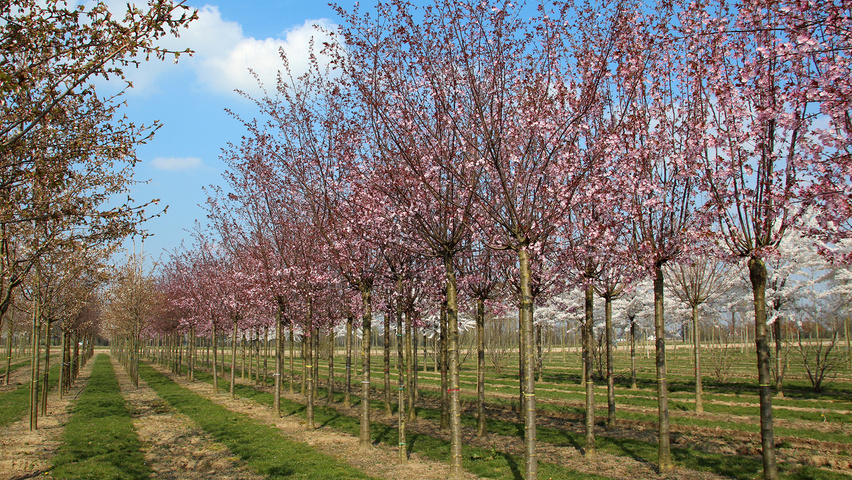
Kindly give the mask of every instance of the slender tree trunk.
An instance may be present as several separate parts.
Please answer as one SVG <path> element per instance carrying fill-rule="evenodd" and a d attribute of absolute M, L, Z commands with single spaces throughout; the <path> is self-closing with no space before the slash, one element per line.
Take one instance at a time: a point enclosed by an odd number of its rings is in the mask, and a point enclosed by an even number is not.
<path fill-rule="evenodd" d="M 518 328 L 518 358 L 519 362 L 518 379 L 519 377 L 518 392 L 519 397 L 518 404 L 518 420 L 523 423 L 525 412 L 525 378 L 527 355 L 527 346 L 524 340 L 526 337 L 526 325 L 523 320 L 523 315 L 520 311 L 523 305 L 519 305 Z"/>
<path fill-rule="evenodd" d="M 661 473 L 669 472 L 674 469 L 670 448 L 670 432 L 668 401 L 667 374 L 665 343 L 664 299 L 664 281 L 662 265 L 655 265 L 654 292 L 656 351 L 656 368 L 658 392 L 658 416 L 659 420 L 658 443 L 658 467 Z"/>
<path fill-rule="evenodd" d="M 335 339 L 333 327 L 330 325 L 328 332 L 329 358 L 328 356 L 328 377 L 327 388 L 328 392 L 327 397 L 327 402 L 328 406 L 334 402 L 333 393 L 334 395 L 334 365 L 335 343 Z"/>
<path fill-rule="evenodd" d="M 590 284 L 585 291 L 585 320 L 583 344 L 584 369 L 585 385 L 585 420 L 584 424 L 585 436 L 585 456 L 590 459 L 596 458 L 596 440 L 594 431 L 595 417 L 594 385 L 593 374 L 593 361 L 592 356 L 594 345 L 594 326 L 593 321 L 594 287 Z"/>
<path fill-rule="evenodd" d="M 50 357 L 51 338 L 50 335 L 50 321 L 46 321 L 44 329 L 45 331 L 45 346 L 44 363 L 41 396 L 41 404 L 40 408 L 42 417 L 47 415 L 47 408 L 49 379 Z"/>
<path fill-rule="evenodd" d="M 365 285 L 361 287 L 362 301 L 364 310 L 362 320 L 362 340 L 361 344 L 362 370 L 362 383 L 360 431 L 359 440 L 359 447 L 363 450 L 369 449 L 371 444 L 370 405 L 370 359 L 371 353 L 370 349 L 371 337 L 372 309 L 372 285 Z"/>
<path fill-rule="evenodd" d="M 770 368 L 770 351 L 766 319 L 766 305 L 765 294 L 767 273 L 764 262 L 757 258 L 750 258 L 749 263 L 749 274 L 753 290 L 755 318 L 755 341 L 757 356 L 761 430 L 761 436 L 764 476 L 765 480 L 777 480 L 779 475 L 776 463 L 772 409 L 772 400 Z"/>
<path fill-rule="evenodd" d="M 440 315 L 440 330 L 439 334 L 440 358 L 441 400 L 441 406 L 440 429 L 444 431 L 450 430 L 450 423 L 448 373 L 448 335 L 447 331 L 448 327 L 446 297 L 442 304 Z"/>
<path fill-rule="evenodd" d="M 282 383 L 284 347 L 282 323 L 282 307 L 280 302 L 278 302 L 275 318 L 275 362 L 274 385 L 274 402 L 273 406 L 276 416 L 281 416 L 281 394 L 283 387 Z"/>
<path fill-rule="evenodd" d="M 406 351 L 403 335 L 403 316 L 401 300 L 397 300 L 395 309 L 397 338 L 397 356 L 398 390 L 397 400 L 398 440 L 398 459 L 403 462 L 407 461 L 406 428 L 406 420 L 407 414 L 405 404 L 407 398 L 406 391 L 406 370 L 407 364 L 405 355 Z M 402 291 L 402 282 L 400 278 L 397 283 L 397 290 L 401 295 Z"/>
<path fill-rule="evenodd" d="M 347 315 L 346 324 L 345 351 L 346 349 L 345 358 L 345 380 L 344 403 L 344 408 L 351 408 L 351 391 L 352 369 L 352 330 L 354 318 L 351 314 Z"/>
<path fill-rule="evenodd" d="M 417 367 L 416 365 L 417 355 L 412 318 L 410 309 L 405 309 L 406 336 L 405 340 L 406 370 L 406 383 L 409 387 L 406 391 L 407 395 L 407 423 L 413 423 L 416 418 L 415 404 Z"/>
<path fill-rule="evenodd" d="M 213 322 L 212 327 L 212 340 L 213 362 L 212 366 L 213 380 L 213 391 L 214 395 L 219 395 L 219 375 L 217 370 L 218 366 L 218 341 L 217 334 L 218 328 Z"/>
<path fill-rule="evenodd" d="M 384 366 L 383 393 L 385 414 L 389 417 L 393 415 L 391 405 L 391 394 L 390 387 L 391 383 L 390 360 L 391 343 L 390 328 L 390 315 L 387 311 L 384 316 L 383 347 L 383 360 Z"/>
<path fill-rule="evenodd" d="M 292 320 L 289 323 L 289 382 L 288 393 L 293 396 L 295 392 L 294 384 L 295 380 L 294 372 L 295 370 L 294 361 L 294 326 Z"/>
<path fill-rule="evenodd" d="M 32 343 L 31 354 L 31 373 L 30 396 L 30 430 L 36 430 L 38 427 L 38 413 L 37 409 L 38 399 L 39 377 L 39 338 L 41 329 L 39 324 L 40 314 L 38 302 L 34 293 L 33 298 Z M 36 288 L 38 288 L 38 272 L 36 275 Z"/>
<path fill-rule="evenodd" d="M 630 317 L 630 337 L 631 343 L 630 347 L 631 369 L 631 389 L 637 389 L 636 368 L 636 328 L 635 321 L 634 317 Z"/>
<path fill-rule="evenodd" d="M 616 410 L 615 395 L 614 372 L 613 346 L 614 338 L 612 320 L 612 296 L 605 296 L 605 321 L 607 376 L 607 397 L 608 407 L 607 428 L 611 429 L 616 427 Z"/>
<path fill-rule="evenodd" d="M 519 252 L 520 294 L 520 317 L 524 332 L 524 337 L 522 343 L 524 352 L 530 356 L 524 360 L 524 435 L 525 479 L 530 480 L 537 480 L 537 437 L 535 387 L 533 348 L 534 348 L 533 327 L 533 302 L 530 284 L 531 274 L 529 252 L 523 247 Z"/>
<path fill-rule="evenodd" d="M 484 331 L 485 310 L 484 299 L 478 297 L 477 302 L 476 324 L 477 346 L 477 416 L 478 420 L 477 427 L 477 436 L 482 437 L 487 434 L 487 420 L 485 414 L 485 370 Z"/>
<path fill-rule="evenodd" d="M 232 349 L 231 368 L 230 381 L 229 394 L 231 399 L 235 398 L 236 365 L 238 350 L 238 336 L 237 338 L 238 328 L 237 320 L 235 317 L 234 321 L 232 333 Z"/>
<path fill-rule="evenodd" d="M 446 320 L 448 339 L 447 352 L 449 383 L 449 400 L 451 455 L 450 463 L 452 475 L 457 478 L 462 476 L 462 439 L 459 366 L 459 340 L 458 317 L 457 288 L 455 272 L 451 257 L 447 255 L 444 259 L 444 264 L 447 277 L 446 300 Z"/>
<path fill-rule="evenodd" d="M 700 338 L 699 323 L 698 306 L 696 303 L 692 308 L 693 336 L 694 360 L 695 377 L 696 381 L 695 392 L 696 413 L 704 413 L 703 400 L 703 386 L 701 368 L 701 355 Z"/>
<path fill-rule="evenodd" d="M 313 357 L 318 344 L 315 330 L 311 324 L 310 314 L 311 307 L 309 307 L 307 331 L 303 337 L 303 342 L 306 342 L 306 357 L 304 363 L 307 369 L 306 380 L 306 428 L 312 431 L 315 427 L 314 422 L 314 376 L 312 371 L 313 365 Z"/>

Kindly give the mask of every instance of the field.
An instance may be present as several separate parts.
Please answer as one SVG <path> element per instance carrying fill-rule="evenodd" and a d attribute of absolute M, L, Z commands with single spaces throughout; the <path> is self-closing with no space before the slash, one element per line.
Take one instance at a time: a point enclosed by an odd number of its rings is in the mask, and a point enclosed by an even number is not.
<path fill-rule="evenodd" d="M 219 383 L 221 393 L 214 396 L 203 350 L 192 382 L 171 372 L 160 358 L 149 358 L 140 368 L 140 386 L 135 388 L 115 357 L 102 349 L 87 363 L 70 394 L 60 400 L 51 394 L 49 411 L 36 432 L 29 431 L 27 412 L 29 368 L 22 358 L 13 362 L 12 385 L 0 388 L 0 478 L 437 478 L 448 478 L 449 434 L 440 428 L 440 378 L 430 358 L 419 357 L 417 419 L 406 426 L 408 461 L 397 460 L 398 435 L 395 412 L 397 371 L 391 367 L 391 403 L 385 406 L 382 351 L 373 350 L 373 447 L 367 455 L 357 447 L 359 401 L 354 391 L 350 408 L 343 407 L 344 358 L 336 357 L 333 403 L 327 400 L 325 360 L 321 361 L 314 430 L 307 431 L 304 419 L 306 410 L 298 377 L 291 395 L 286 371 L 280 418 L 272 410 L 272 359 L 267 360 L 267 375 L 244 372 L 242 356 L 238 357 L 236 399 L 228 398 L 229 357 L 225 358 L 226 370 Z M 653 354 L 640 348 L 637 353 L 637 388 L 631 388 L 626 348 L 616 349 L 616 427 L 606 428 L 607 402 L 605 382 L 595 380 L 598 457 L 592 461 L 583 456 L 584 397 L 577 352 L 554 349 L 545 353 L 542 379 L 537 383 L 540 473 L 542 478 L 585 478 L 656 479 L 656 405 Z M 668 357 L 673 456 L 678 467 L 668 478 L 760 478 L 761 468 L 758 411 L 752 349 L 733 346 L 723 372 L 718 372 L 709 348 L 705 353 L 704 414 L 694 413 L 691 349 L 673 344 Z M 816 394 L 798 362 L 790 361 L 782 398 L 774 398 L 774 421 L 782 479 L 831 479 L 852 478 L 852 379 L 847 365 Z M 488 436 L 476 437 L 475 354 L 463 355 L 462 385 L 465 471 L 470 478 L 521 479 L 523 468 L 523 428 L 517 416 L 517 365 L 507 364 L 498 373 L 491 369 L 486 372 Z M 301 373 L 301 363 L 296 356 L 296 372 Z"/>

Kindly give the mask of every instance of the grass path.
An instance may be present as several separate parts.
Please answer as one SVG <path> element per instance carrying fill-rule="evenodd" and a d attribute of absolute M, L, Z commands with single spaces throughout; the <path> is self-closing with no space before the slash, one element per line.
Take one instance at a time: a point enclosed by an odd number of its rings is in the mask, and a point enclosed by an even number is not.
<path fill-rule="evenodd" d="M 191 419 L 175 410 L 140 378 L 138 388 L 133 385 L 129 377 L 114 357 L 112 362 L 121 392 L 127 403 L 133 418 L 133 425 L 140 439 L 145 460 L 158 480 L 238 480 L 258 480 L 266 477 L 255 473 L 223 444 L 218 442 L 196 425 Z"/>
<path fill-rule="evenodd" d="M 145 463 L 141 452 L 139 439 L 134 429 L 130 413 L 120 392 L 114 370 L 107 354 L 99 352 L 93 360 L 91 376 L 86 387 L 79 396 L 62 436 L 62 444 L 54 459 L 53 478 L 75 480 L 95 479 L 102 480 L 129 480 L 150 478 L 152 471 Z"/>
<path fill-rule="evenodd" d="M 304 443 L 285 438 L 277 429 L 259 422 L 245 414 L 232 411 L 217 403 L 184 387 L 147 365 L 140 364 L 140 374 L 150 386 L 173 407 L 189 417 L 246 462 L 253 469 L 271 479 L 288 478 L 311 479 L 364 479 L 373 478 L 333 456 L 321 452 Z"/>
<path fill-rule="evenodd" d="M 38 478 L 44 472 L 50 469 L 56 450 L 60 447 L 64 426 L 71 416 L 71 407 L 75 398 L 86 385 L 92 371 L 92 362 L 88 362 L 81 370 L 70 391 L 60 399 L 56 390 L 50 392 L 48 403 L 48 415 L 39 419 L 39 429 L 30 432 L 28 416 L 21 416 L 27 411 L 29 387 L 21 386 L 15 391 L 4 394 L 4 396 L 17 395 L 16 404 L 7 406 L 17 412 L 17 420 L 0 429 L 0 479 L 23 478 Z"/>

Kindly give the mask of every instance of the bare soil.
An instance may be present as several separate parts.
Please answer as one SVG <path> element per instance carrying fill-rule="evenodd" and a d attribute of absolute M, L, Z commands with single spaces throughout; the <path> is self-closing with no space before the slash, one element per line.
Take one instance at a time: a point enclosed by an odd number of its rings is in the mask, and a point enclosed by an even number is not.
<path fill-rule="evenodd" d="M 160 372 L 166 374 L 182 386 L 207 397 L 230 410 L 245 414 L 263 423 L 276 426 L 286 438 L 304 443 L 347 463 L 371 476 L 391 480 L 445 480 L 452 477 L 448 463 L 433 461 L 414 454 L 405 462 L 398 460 L 396 449 L 385 445 L 373 445 L 367 453 L 359 448 L 357 437 L 325 427 L 307 430 L 305 420 L 292 416 L 277 417 L 270 407 L 249 400 L 238 398 L 231 400 L 226 392 L 213 396 L 212 386 L 204 382 L 189 382 L 183 377 L 176 377 L 165 369 L 157 367 Z M 463 479 L 478 479 L 475 475 L 465 473 Z M 301 397 L 294 395 L 292 399 L 298 401 Z"/>
<path fill-rule="evenodd" d="M 185 479 L 189 480 L 202 479 L 225 480 L 259 480 L 266 477 L 255 473 L 238 457 L 232 454 L 226 446 L 216 441 L 187 417 L 174 410 L 156 392 L 140 379 L 137 388 L 117 360 L 112 357 L 112 362 L 121 390 L 133 417 L 133 424 L 140 439 L 147 464 L 153 469 L 155 478 L 167 480 Z"/>
<path fill-rule="evenodd" d="M 44 475 L 51 468 L 53 455 L 61 444 L 60 438 L 65 425 L 70 417 L 72 404 L 87 383 L 90 376 L 93 361 L 88 361 L 80 371 L 69 392 L 59 399 L 58 388 L 48 393 L 47 416 L 38 417 L 38 429 L 33 431 L 29 430 L 29 416 L 25 415 L 21 420 L 0 429 L 0 480 L 49 478 Z M 20 377 L 30 376 L 30 368 L 22 368 L 13 373 L 11 386 L 16 385 L 16 374 L 22 384 L 25 380 Z"/>

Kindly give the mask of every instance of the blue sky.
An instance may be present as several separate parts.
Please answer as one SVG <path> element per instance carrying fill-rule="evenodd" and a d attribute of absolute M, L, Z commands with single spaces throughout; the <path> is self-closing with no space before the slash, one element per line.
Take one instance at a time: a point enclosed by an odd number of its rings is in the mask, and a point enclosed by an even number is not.
<path fill-rule="evenodd" d="M 135 186 L 131 195 L 139 203 L 159 197 L 161 206 L 169 205 L 167 213 L 146 223 L 145 227 L 153 236 L 145 240 L 144 249 L 154 260 L 179 246 L 182 239 L 187 239 L 196 219 L 204 220 L 204 210 L 198 206 L 207 199 L 203 189 L 212 184 L 221 185 L 224 166 L 218 157 L 228 142 L 238 142 L 245 131 L 241 124 L 227 113 L 226 108 L 252 118 L 254 111 L 250 102 L 233 92 L 239 88 L 256 94 L 255 83 L 246 69 L 252 68 L 270 85 L 280 65 L 277 48 L 284 47 L 294 71 L 298 71 L 315 23 L 332 26 L 340 20 L 327 3 L 308 1 L 235 1 L 221 0 L 214 3 L 187 2 L 199 11 L 199 19 L 177 39 L 166 39 L 164 45 L 177 49 L 190 48 L 196 52 L 193 57 L 182 56 L 178 64 L 152 61 L 127 72 L 135 87 L 126 95 L 127 107 L 124 112 L 133 122 L 149 124 L 158 119 L 162 126 L 151 141 L 136 150 L 141 163 L 136 168 L 136 180 L 150 182 Z M 355 1 L 339 2 L 345 9 L 351 9 Z M 133 240 L 127 240 L 126 248 L 133 249 Z M 125 2 L 115 1 L 118 10 Z"/>

